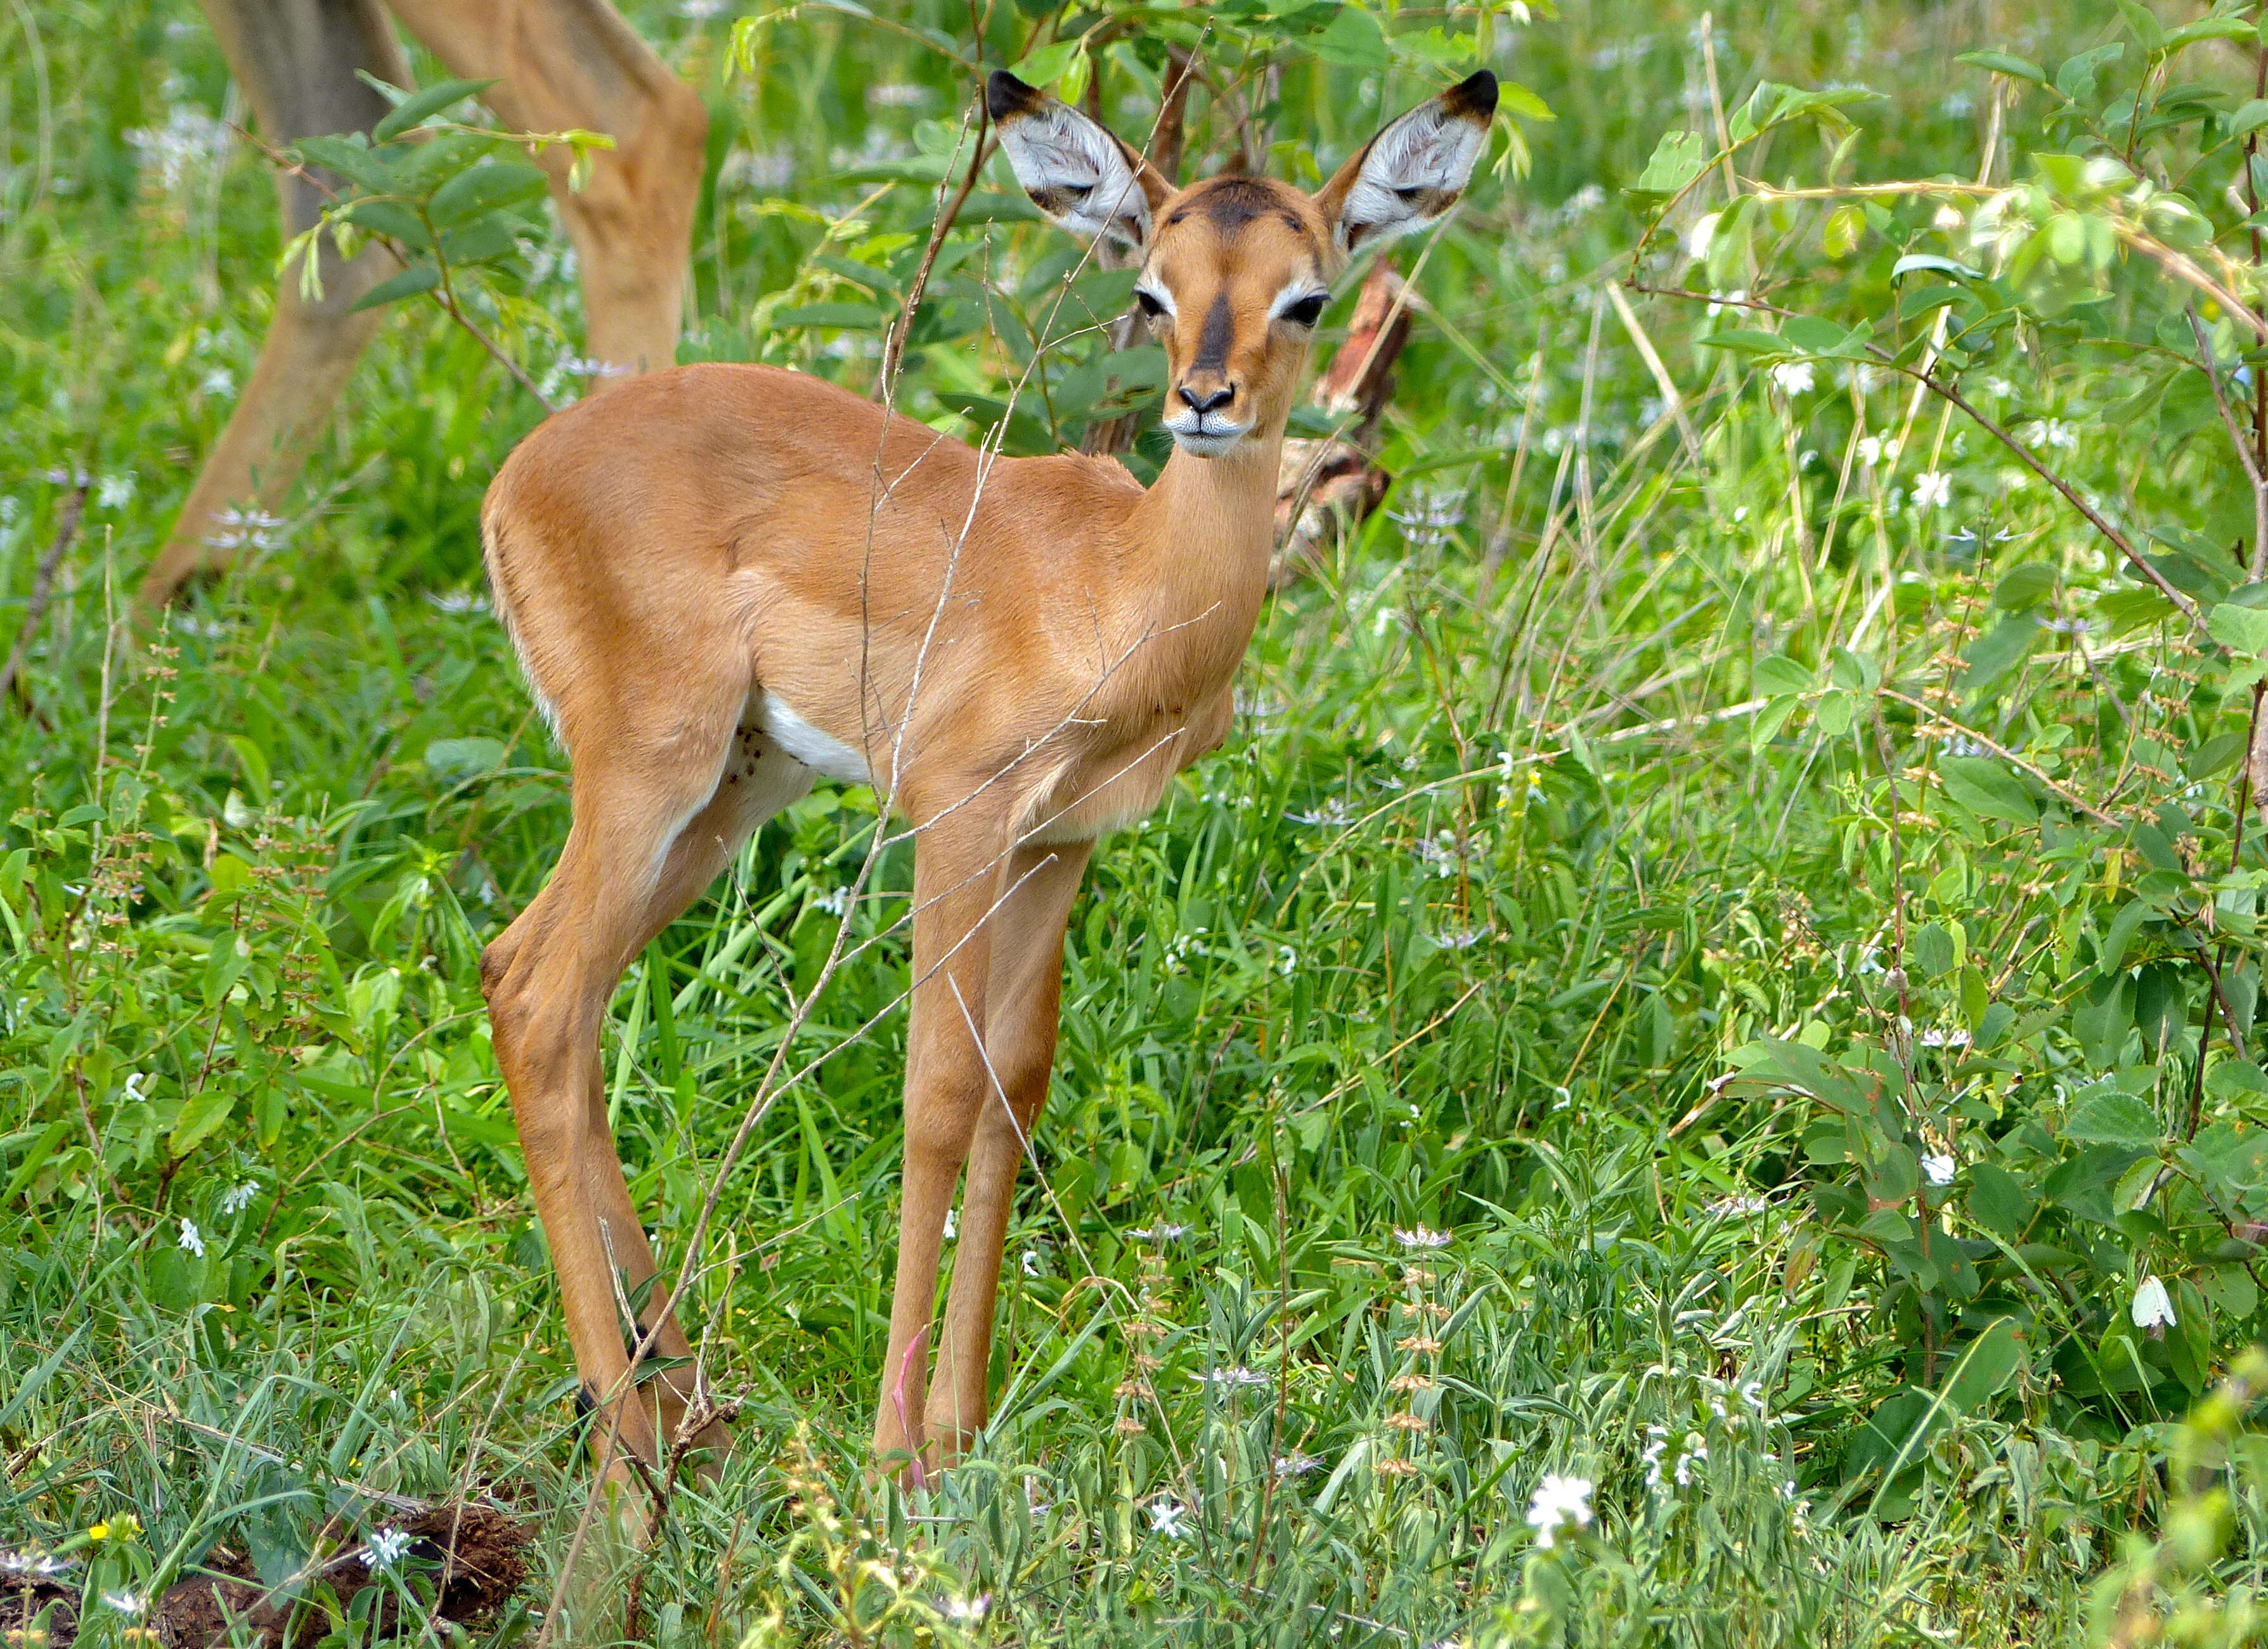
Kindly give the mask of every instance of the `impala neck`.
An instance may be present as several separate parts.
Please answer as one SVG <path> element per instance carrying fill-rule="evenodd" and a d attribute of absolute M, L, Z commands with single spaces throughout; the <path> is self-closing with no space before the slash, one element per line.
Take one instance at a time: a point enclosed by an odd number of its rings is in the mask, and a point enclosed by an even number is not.
<path fill-rule="evenodd" d="M 1141 651 L 1154 657 L 1145 675 L 1184 678 L 1189 690 L 1202 690 L 1210 677 L 1223 682 L 1243 654 L 1264 591 L 1271 553 L 1283 424 L 1279 420 L 1221 458 L 1197 458 L 1176 448 L 1130 519 L 1125 587 L 1152 592 L 1135 621 L 1151 637 Z"/>

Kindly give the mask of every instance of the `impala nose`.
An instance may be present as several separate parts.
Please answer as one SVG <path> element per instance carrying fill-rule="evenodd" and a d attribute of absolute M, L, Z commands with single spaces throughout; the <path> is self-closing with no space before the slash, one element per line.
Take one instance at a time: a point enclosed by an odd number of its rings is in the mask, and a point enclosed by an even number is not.
<path fill-rule="evenodd" d="M 1232 385 L 1208 391 L 1201 391 L 1184 385 L 1177 392 L 1185 403 L 1202 418 L 1206 414 L 1225 409 L 1234 400 L 1235 387 Z"/>

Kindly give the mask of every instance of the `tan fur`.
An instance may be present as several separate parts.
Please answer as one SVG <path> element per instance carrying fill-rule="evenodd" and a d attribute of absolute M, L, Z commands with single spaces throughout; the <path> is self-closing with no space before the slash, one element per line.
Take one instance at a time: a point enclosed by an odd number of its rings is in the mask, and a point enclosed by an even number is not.
<path fill-rule="evenodd" d="M 483 959 L 495 1032 L 585 1381 L 613 1398 L 626 1371 L 606 1249 L 637 1251 L 632 1282 L 651 1271 L 606 1131 L 594 1047 L 607 998 L 624 965 L 706 885 L 768 810 L 799 790 L 765 717 L 773 703 L 855 755 L 917 834 L 903 1216 L 875 1447 L 920 1466 L 931 1442 L 953 1454 L 983 1421 L 993 1298 L 1012 1184 L 1053 1060 L 1063 928 L 1094 838 L 1153 807 L 1175 773 L 1219 742 L 1232 723 L 1231 686 L 1266 589 L 1281 432 L 1307 355 L 1307 329 L 1269 313 L 1287 289 L 1336 273 L 1336 225 L 1308 195 L 1259 179 L 1216 180 L 1180 192 L 1144 176 L 1147 215 L 1080 206 L 1080 182 L 1049 173 L 1027 187 L 1151 237 L 1143 279 L 1171 290 L 1176 317 L 1160 327 L 1174 394 L 1189 405 L 1227 393 L 1219 415 L 1246 430 L 1219 457 L 1178 450 L 1146 491 L 1115 462 L 1075 456 L 994 460 L 826 382 L 770 367 L 704 364 L 648 376 L 547 422 L 504 465 L 482 514 L 496 600 L 574 758 L 574 825 L 555 879 Z M 966 1163 L 965 1214 L 934 1390 L 926 1366 L 943 1220 Z M 1000 104 L 996 114 L 1057 121 L 1070 161 L 1109 151 L 1050 99 Z M 621 1411 L 629 1447 L 653 1459 L 658 1417 L 637 1403 Z"/>

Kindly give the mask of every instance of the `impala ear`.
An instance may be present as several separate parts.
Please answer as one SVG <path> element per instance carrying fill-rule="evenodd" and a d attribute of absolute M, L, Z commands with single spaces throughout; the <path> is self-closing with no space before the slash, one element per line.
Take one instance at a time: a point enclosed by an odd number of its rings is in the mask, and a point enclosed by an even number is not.
<path fill-rule="evenodd" d="M 1348 254 L 1423 226 L 1441 216 L 1458 200 L 1484 148 L 1498 100 L 1497 77 L 1485 69 L 1393 121 L 1337 172 L 1315 197 L 1341 252 Z"/>
<path fill-rule="evenodd" d="M 1147 246 L 1155 210 L 1174 192 L 1161 175 L 1125 143 L 1086 115 L 1003 70 L 990 75 L 986 88 L 987 107 L 1019 182 L 1039 209 L 1057 225 L 1085 235 L 1106 235 L 1138 249 Z"/>

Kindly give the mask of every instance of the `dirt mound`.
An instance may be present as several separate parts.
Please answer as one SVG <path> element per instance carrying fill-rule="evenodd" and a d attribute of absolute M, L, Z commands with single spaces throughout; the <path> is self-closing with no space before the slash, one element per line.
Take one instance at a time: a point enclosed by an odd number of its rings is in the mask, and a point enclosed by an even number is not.
<path fill-rule="evenodd" d="M 510 1599 L 527 1578 L 523 1550 L 534 1538 L 528 1528 L 491 1506 L 439 1506 L 394 1524 L 413 1538 L 408 1557 L 428 1564 L 412 1589 L 436 1588 L 439 1617 L 470 1626 L 485 1618 Z M 232 1623 L 242 1623 L 250 1640 L 273 1649 L 314 1644 L 328 1632 L 328 1620 L 321 1609 L 272 1600 L 240 1555 L 216 1550 L 203 1566 L 206 1572 L 172 1586 L 157 1601 L 145 1623 L 166 1649 L 202 1649 L 227 1643 Z M 0 1642 L 26 1649 L 69 1649 L 77 1638 L 77 1587 L 40 1578 L 0 1588 Z M 325 1566 L 319 1576 L 343 1606 L 376 1580 L 366 1563 L 357 1555 Z M 397 1627 L 398 1601 L 389 1595 L 379 1608 L 379 1636 L 390 1635 Z M 55 1606 L 43 1638 L 26 1631 L 51 1603 Z"/>

